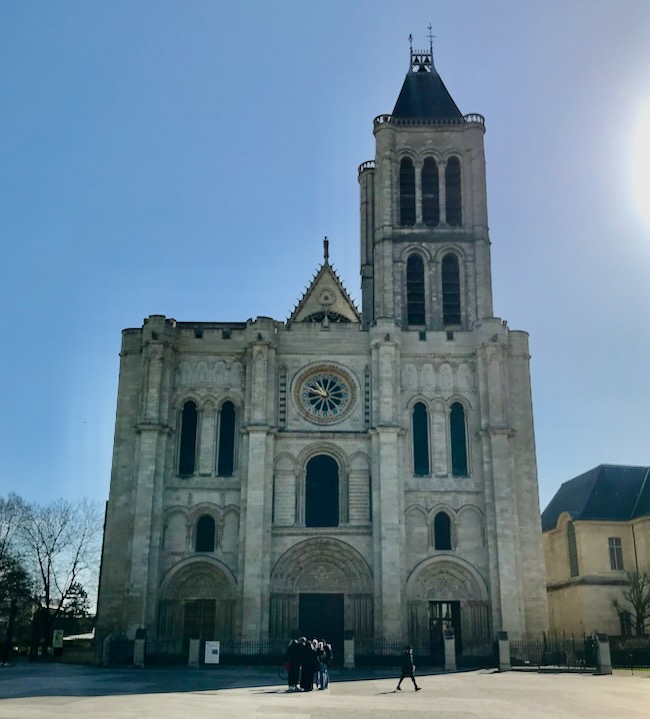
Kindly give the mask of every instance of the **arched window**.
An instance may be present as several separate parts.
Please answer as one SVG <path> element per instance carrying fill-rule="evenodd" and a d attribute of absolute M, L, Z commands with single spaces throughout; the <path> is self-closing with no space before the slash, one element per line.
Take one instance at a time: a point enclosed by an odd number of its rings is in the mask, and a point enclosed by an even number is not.
<path fill-rule="evenodd" d="M 424 265 L 422 257 L 419 254 L 415 253 L 410 255 L 407 261 L 406 281 L 407 297 L 407 324 L 414 325 L 425 325 L 425 295 L 424 272 Z"/>
<path fill-rule="evenodd" d="M 235 422 L 236 416 L 234 404 L 227 400 L 222 406 L 219 415 L 219 428 L 217 458 L 217 476 L 232 476 L 234 468 L 235 428 Z"/>
<path fill-rule="evenodd" d="M 400 189 L 400 224 L 404 226 L 415 225 L 415 173 L 413 163 L 410 158 L 406 157 L 401 160 L 400 167 L 399 181 Z"/>
<path fill-rule="evenodd" d="M 421 401 L 414 405 L 412 416 L 413 463 L 413 473 L 417 476 L 426 476 L 430 474 L 429 453 L 429 425 L 427 408 Z"/>
<path fill-rule="evenodd" d="M 424 161 L 421 173 L 422 197 L 422 221 L 428 226 L 438 226 L 440 218 L 439 193 L 439 187 L 438 166 L 433 158 L 427 157 Z"/>
<path fill-rule="evenodd" d="M 446 220 L 448 225 L 455 226 L 460 226 L 462 222 L 461 187 L 461 180 L 460 163 L 457 157 L 450 157 L 446 165 L 445 174 L 446 204 Z"/>
<path fill-rule="evenodd" d="M 570 574 L 571 577 L 579 576 L 579 568 L 576 537 L 575 530 L 573 522 L 569 522 L 567 525 L 567 544 Z"/>
<path fill-rule="evenodd" d="M 199 518 L 196 526 L 195 549 L 196 552 L 213 552 L 215 548 L 215 521 L 210 515 L 204 515 Z"/>
<path fill-rule="evenodd" d="M 195 467 L 196 448 L 198 417 L 198 412 L 196 404 L 193 401 L 189 401 L 184 404 L 181 415 L 178 474 L 181 476 L 190 476 L 194 473 Z"/>
<path fill-rule="evenodd" d="M 467 476 L 468 472 L 466 432 L 465 412 L 462 404 L 457 402 L 451 405 L 450 419 L 451 454 L 452 464 L 452 476 Z"/>
<path fill-rule="evenodd" d="M 330 527 L 339 525 L 339 470 L 337 462 L 331 457 L 326 455 L 319 455 L 309 460 L 306 470 L 305 505 L 305 525 L 309 527 Z"/>
<path fill-rule="evenodd" d="M 442 288 L 443 320 L 443 325 L 457 325 L 461 323 L 461 309 L 460 276 L 458 259 L 455 254 L 449 253 L 443 257 L 441 270 Z"/>
<path fill-rule="evenodd" d="M 451 535 L 451 521 L 449 515 L 445 512 L 440 512 L 435 516 L 434 523 L 434 546 L 436 550 L 452 550 Z"/>

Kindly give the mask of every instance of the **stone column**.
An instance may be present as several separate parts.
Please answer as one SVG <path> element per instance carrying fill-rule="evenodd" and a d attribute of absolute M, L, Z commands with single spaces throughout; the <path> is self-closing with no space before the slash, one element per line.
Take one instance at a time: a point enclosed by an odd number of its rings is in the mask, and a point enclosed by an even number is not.
<path fill-rule="evenodd" d="M 156 611 L 158 578 L 158 558 L 162 534 L 162 500 L 167 440 L 170 432 L 168 423 L 171 380 L 173 326 L 164 317 L 152 316 L 146 321 L 144 330 L 145 338 L 143 357 L 142 413 L 137 426 L 139 437 L 134 471 L 135 489 L 133 500 L 133 528 L 130 576 L 124 616 L 127 628 L 144 627 L 151 630 Z"/>
<path fill-rule="evenodd" d="M 499 669 L 499 671 L 508 671 L 512 670 L 510 652 L 510 643 L 508 637 L 508 633 L 504 631 L 500 631 L 498 634 Z"/>
<path fill-rule="evenodd" d="M 439 189 L 440 225 L 445 225 L 447 221 L 446 216 L 446 192 L 445 171 L 446 165 L 441 162 L 438 165 Z"/>
<path fill-rule="evenodd" d="M 200 647 L 201 643 L 200 639 L 192 639 L 192 637 L 189 641 L 188 667 L 198 669 L 200 664 Z"/>
<path fill-rule="evenodd" d="M 455 634 L 453 628 L 443 630 L 444 651 L 445 657 L 445 671 L 456 671 L 456 651 Z"/>
<path fill-rule="evenodd" d="M 216 408 L 213 402 L 207 402 L 201 411 L 200 420 L 200 427 L 199 450 L 198 473 L 202 476 L 212 476 L 215 470 L 216 458 L 215 446 L 216 436 Z"/>
<path fill-rule="evenodd" d="M 380 532 L 381 550 L 381 620 L 384 640 L 395 641 L 403 639 L 402 614 L 402 561 L 401 543 L 402 539 L 401 508 L 404 499 L 400 496 L 401 483 L 397 479 L 399 475 L 398 456 L 399 449 L 398 444 L 399 428 L 377 428 L 379 449 L 379 466 L 378 487 L 380 511 L 380 527 L 375 522 L 375 530 Z"/>
<path fill-rule="evenodd" d="M 596 634 L 597 646 L 597 655 L 598 661 L 597 674 L 603 675 L 612 674 L 612 669 L 611 654 L 608 636 L 607 634 Z"/>
<path fill-rule="evenodd" d="M 344 661 L 343 665 L 345 669 L 355 668 L 355 649 L 354 632 L 351 630 L 345 630 L 344 639 Z"/>
<path fill-rule="evenodd" d="M 422 163 L 419 162 L 414 163 L 415 187 L 415 219 L 416 225 L 421 225 L 423 221 L 422 204 Z"/>
<path fill-rule="evenodd" d="M 268 577 L 272 483 L 272 442 L 269 436 L 269 420 L 267 411 L 272 405 L 267 394 L 273 391 L 274 383 L 268 380 L 274 370 L 274 350 L 269 343 L 264 341 L 262 333 L 258 333 L 258 340 L 249 347 L 247 394 L 249 405 L 247 432 L 248 440 L 247 474 L 242 491 L 243 509 L 242 518 L 243 530 L 240 534 L 243 544 L 242 605 L 242 638 L 257 640 L 268 634 L 268 602 L 269 596 Z"/>
<path fill-rule="evenodd" d="M 387 640 L 397 641 L 402 639 L 405 626 L 402 608 L 403 569 L 402 558 L 403 526 L 403 480 L 400 463 L 400 438 L 401 430 L 397 423 L 396 402 L 396 392 L 399 385 L 399 347 L 386 329 L 396 330 L 393 325 L 383 328 L 377 327 L 378 338 L 373 344 L 373 362 L 378 380 L 374 389 L 378 418 L 374 446 L 376 454 L 373 481 L 373 492 L 378 513 L 374 515 L 375 559 L 376 590 L 379 594 L 377 605 L 380 636 Z"/>
<path fill-rule="evenodd" d="M 481 430 L 483 470 L 485 485 L 487 535 L 490 561 L 490 581 L 494 629 L 507 631 L 516 637 L 520 637 L 525 629 L 523 610 L 523 595 L 517 545 L 519 538 L 519 521 L 511 439 L 514 431 L 508 424 L 508 418 L 504 382 L 506 370 L 503 364 L 503 346 L 499 343 L 497 335 L 493 335 L 490 340 L 479 347 L 478 358 L 479 392 L 481 400 Z"/>

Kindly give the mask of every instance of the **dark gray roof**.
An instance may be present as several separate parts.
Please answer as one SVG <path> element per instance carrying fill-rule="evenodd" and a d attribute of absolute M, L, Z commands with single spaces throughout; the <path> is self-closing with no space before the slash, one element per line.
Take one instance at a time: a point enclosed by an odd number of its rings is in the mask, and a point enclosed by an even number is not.
<path fill-rule="evenodd" d="M 639 516 L 650 516 L 650 467 L 639 467 L 615 465 L 601 465 L 577 477 L 564 483 L 542 513 L 542 531 L 554 529 L 561 513 L 568 512 L 574 520 L 628 521 Z"/>
<path fill-rule="evenodd" d="M 407 74 L 392 114 L 393 118 L 416 119 L 462 120 L 462 115 L 434 67 L 430 69 L 411 69 Z"/>

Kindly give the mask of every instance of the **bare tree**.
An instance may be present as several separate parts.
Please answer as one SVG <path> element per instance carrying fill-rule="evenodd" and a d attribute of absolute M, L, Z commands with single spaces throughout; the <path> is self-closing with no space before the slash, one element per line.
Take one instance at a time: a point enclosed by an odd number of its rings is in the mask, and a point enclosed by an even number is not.
<path fill-rule="evenodd" d="M 618 598 L 612 598 L 612 605 L 619 615 L 628 613 L 636 636 L 644 636 L 646 632 L 646 626 L 650 621 L 650 576 L 649 572 L 626 571 L 628 584 L 622 590 L 622 600 Z"/>
<path fill-rule="evenodd" d="M 0 496 L 0 562 L 8 556 L 16 557 L 18 553 L 18 546 L 17 542 L 20 528 L 22 525 L 26 516 L 27 506 L 21 497 L 11 492 L 6 498 Z"/>
<path fill-rule="evenodd" d="M 50 640 L 53 625 L 57 618 L 64 613 L 71 600 L 79 594 L 79 587 L 89 587 L 92 591 L 96 587 L 99 569 L 102 516 L 98 505 L 87 500 L 71 501 L 60 499 L 43 506 L 36 504 L 28 505 L 25 520 L 20 529 L 20 535 L 29 567 L 33 573 L 36 590 L 36 600 L 40 608 L 38 615 L 38 641 L 44 638 L 47 644 Z"/>
<path fill-rule="evenodd" d="M 0 497 L 0 629 L 0 644 L 2 663 L 6 661 L 15 638 L 16 633 L 24 640 L 31 615 L 32 582 L 27 569 L 24 557 L 20 551 L 19 536 L 26 514 L 26 505 L 20 497 L 12 493 L 5 497 Z"/>

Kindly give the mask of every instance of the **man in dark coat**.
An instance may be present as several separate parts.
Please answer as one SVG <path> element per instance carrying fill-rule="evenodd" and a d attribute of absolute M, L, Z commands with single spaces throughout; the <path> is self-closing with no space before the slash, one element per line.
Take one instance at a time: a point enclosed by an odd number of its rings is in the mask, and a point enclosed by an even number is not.
<path fill-rule="evenodd" d="M 396 690 L 397 691 L 401 690 L 401 684 L 403 680 L 408 677 L 412 680 L 416 692 L 422 689 L 418 686 L 414 677 L 415 666 L 413 662 L 412 647 L 408 644 L 403 655 L 402 654 L 401 669 L 401 675 Z"/>
<path fill-rule="evenodd" d="M 299 678 L 302 648 L 299 640 L 295 639 L 289 643 L 286 651 L 285 660 L 288 672 L 288 687 L 290 691 L 297 690 Z"/>
<path fill-rule="evenodd" d="M 301 667 L 301 675 L 300 684 L 303 691 L 312 691 L 313 689 L 314 675 L 317 669 L 316 653 L 316 649 L 309 640 L 305 642 L 303 651 Z"/>

